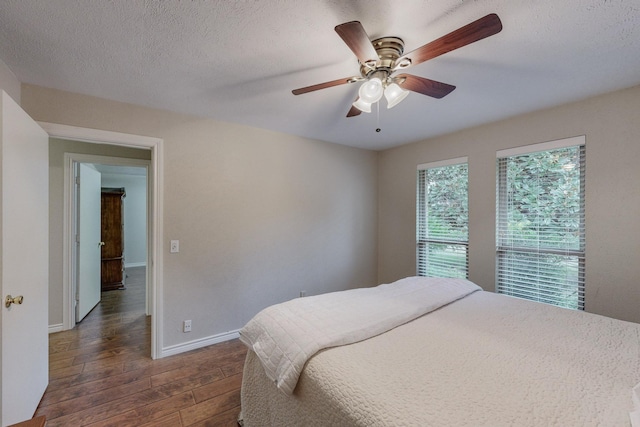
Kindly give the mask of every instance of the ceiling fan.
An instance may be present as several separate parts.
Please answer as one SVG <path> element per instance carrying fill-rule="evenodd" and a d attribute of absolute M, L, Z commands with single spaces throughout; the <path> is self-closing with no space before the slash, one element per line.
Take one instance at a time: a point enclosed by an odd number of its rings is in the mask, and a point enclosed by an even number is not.
<path fill-rule="evenodd" d="M 395 73 L 498 33 L 502 30 L 502 24 L 497 14 L 489 14 L 404 55 L 404 41 L 397 37 L 383 37 L 371 41 L 360 22 L 354 21 L 338 25 L 334 29 L 356 56 L 360 65 L 360 75 L 326 82 L 293 90 L 292 94 L 297 95 L 344 84 L 362 82 L 356 99 L 348 113 L 347 118 L 371 111 L 371 105 L 379 101 L 384 95 L 387 100 L 387 108 L 391 108 L 401 102 L 412 91 L 436 98 L 442 98 L 454 90 L 455 86 L 410 74 L 395 74 Z"/>

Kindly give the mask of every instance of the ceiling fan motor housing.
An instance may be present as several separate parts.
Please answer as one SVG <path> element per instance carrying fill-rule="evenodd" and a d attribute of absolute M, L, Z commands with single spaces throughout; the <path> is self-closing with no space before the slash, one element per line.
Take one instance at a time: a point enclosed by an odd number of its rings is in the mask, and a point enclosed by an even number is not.
<path fill-rule="evenodd" d="M 383 77 L 379 75 L 383 73 L 385 78 L 391 74 L 395 65 L 395 61 L 404 53 L 404 42 L 401 38 L 395 37 L 385 37 L 376 39 L 371 42 L 373 45 L 379 58 L 374 67 L 372 67 L 367 64 L 361 64 L 360 71 L 361 75 L 365 78 L 370 78 L 375 76 L 380 77 Z M 384 81 L 384 77 L 380 79 Z"/>

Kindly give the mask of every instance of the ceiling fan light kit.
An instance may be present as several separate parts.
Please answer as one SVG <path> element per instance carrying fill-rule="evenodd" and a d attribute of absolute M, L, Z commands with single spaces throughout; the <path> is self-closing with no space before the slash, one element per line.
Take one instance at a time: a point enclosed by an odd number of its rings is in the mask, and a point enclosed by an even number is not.
<path fill-rule="evenodd" d="M 497 14 L 489 14 L 404 55 L 404 41 L 397 37 L 383 37 L 371 41 L 360 22 L 354 21 L 338 25 L 334 29 L 357 57 L 360 65 L 360 75 L 326 82 L 293 90 L 294 96 L 339 85 L 364 81 L 358 91 L 358 97 L 347 114 L 347 117 L 357 116 L 362 112 L 371 112 L 371 105 L 379 101 L 384 94 L 387 101 L 387 108 L 391 108 L 400 103 L 411 91 L 439 99 L 455 90 L 455 86 L 410 74 L 392 75 L 397 71 L 405 69 L 498 33 L 502 30 L 502 24 Z"/>
<path fill-rule="evenodd" d="M 352 105 L 356 108 L 361 112 L 371 113 L 371 107 L 372 103 L 365 102 L 362 98 L 358 98 Z"/>
<path fill-rule="evenodd" d="M 377 102 L 384 96 L 387 101 L 387 108 L 389 109 L 400 103 L 403 100 L 409 95 L 409 91 L 403 89 L 397 84 L 389 79 L 387 79 L 384 83 L 377 78 L 374 78 L 362 84 L 359 90 L 359 97 L 352 105 L 357 108 L 362 112 L 369 113 L 371 112 L 371 105 Z"/>
<path fill-rule="evenodd" d="M 383 84 L 381 78 L 376 77 L 371 78 L 361 85 L 358 93 L 360 98 L 365 102 L 371 104 L 377 102 L 382 98 L 384 89 Z"/>
<path fill-rule="evenodd" d="M 403 100 L 409 95 L 409 91 L 402 89 L 398 84 L 391 82 L 385 89 L 384 94 L 387 101 L 387 108 L 389 109 L 400 103 Z"/>

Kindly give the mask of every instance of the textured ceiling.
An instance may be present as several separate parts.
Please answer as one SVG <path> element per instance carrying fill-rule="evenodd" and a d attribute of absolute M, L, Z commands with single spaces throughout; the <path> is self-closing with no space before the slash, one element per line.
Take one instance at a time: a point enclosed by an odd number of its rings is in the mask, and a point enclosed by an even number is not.
<path fill-rule="evenodd" d="M 316 139 L 376 150 L 395 146 L 495 120 L 640 84 L 640 0 L 486 0 L 482 1 L 440 0 L 236 0 L 203 1 L 155 0 L 1 0 L 0 5 L 0 57 L 22 82 L 290 133 Z M 357 93 L 357 85 L 344 85 L 298 96 L 291 95 L 292 89 L 359 74 L 355 57 L 333 29 L 338 24 L 358 19 L 371 37 L 400 36 L 408 52 L 489 13 L 497 13 L 504 24 L 501 33 L 413 67 L 408 72 L 458 86 L 449 96 L 439 100 L 414 93 L 390 111 L 383 102 L 379 111 L 352 118 L 344 117 Z"/>

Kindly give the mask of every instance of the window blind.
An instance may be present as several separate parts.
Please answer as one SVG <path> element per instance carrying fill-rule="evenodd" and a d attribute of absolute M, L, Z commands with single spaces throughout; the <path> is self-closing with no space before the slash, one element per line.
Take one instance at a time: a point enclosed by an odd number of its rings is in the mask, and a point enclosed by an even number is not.
<path fill-rule="evenodd" d="M 466 158 L 452 160 L 465 162 L 460 164 L 452 164 L 440 163 L 420 166 L 418 171 L 417 200 L 417 274 L 422 276 L 468 278 L 468 170 Z"/>
<path fill-rule="evenodd" d="M 497 196 L 497 292 L 505 294 L 574 309 L 584 309 L 585 261 L 585 144 L 497 158 L 498 177 Z"/>

